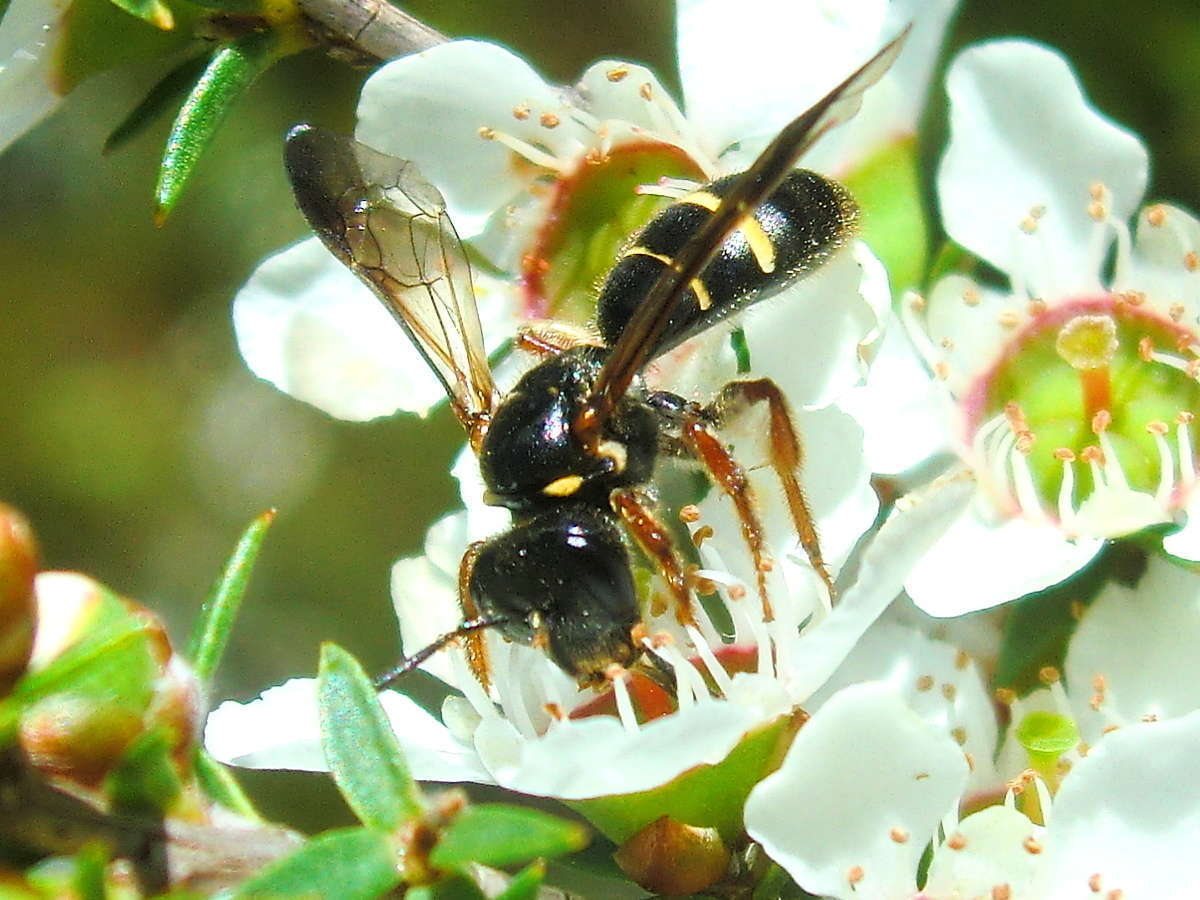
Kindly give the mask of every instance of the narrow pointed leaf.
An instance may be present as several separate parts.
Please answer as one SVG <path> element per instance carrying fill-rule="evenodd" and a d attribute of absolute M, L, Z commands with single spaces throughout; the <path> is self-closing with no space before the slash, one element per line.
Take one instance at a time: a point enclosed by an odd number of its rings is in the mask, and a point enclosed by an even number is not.
<path fill-rule="evenodd" d="M 455 868 L 474 862 L 492 866 L 505 866 L 524 862 L 541 857 L 554 857 L 580 849 L 588 842 L 587 832 L 581 825 L 557 818 L 541 811 L 500 804 L 467 807 L 445 831 L 430 855 L 431 864 L 440 868 Z"/>
<path fill-rule="evenodd" d="M 197 780 L 204 792 L 213 800 L 228 809 L 248 819 L 261 820 L 260 815 L 234 776 L 226 766 L 212 758 L 203 748 L 197 750 L 194 760 L 194 767 Z"/>
<path fill-rule="evenodd" d="M 464 875 L 456 874 L 447 878 L 429 885 L 423 885 L 409 888 L 405 894 L 405 900 L 485 900 L 486 895 L 474 881 Z"/>
<path fill-rule="evenodd" d="M 267 532 L 275 517 L 275 510 L 271 509 L 261 514 L 247 527 L 204 603 L 190 641 L 187 653 L 198 679 L 206 685 L 210 682 L 222 656 Z"/>
<path fill-rule="evenodd" d="M 238 98 L 282 53 L 282 43 L 274 32 L 249 34 L 225 46 L 216 53 L 181 108 L 168 137 L 155 192 L 155 221 L 161 225 L 173 209 L 194 173 L 198 161 L 213 139 L 220 125 Z"/>
<path fill-rule="evenodd" d="M 318 699 L 323 750 L 332 775 L 348 804 L 367 827 L 390 830 L 422 813 L 421 797 L 370 679 L 356 660 L 340 647 L 327 643 L 322 646 L 318 684 Z"/>
<path fill-rule="evenodd" d="M 230 896 L 231 900 L 275 900 L 304 897 L 346 900 L 374 900 L 400 883 L 397 855 L 388 837 L 382 833 L 360 828 L 353 828 L 327 832 L 314 838 L 292 855 L 272 865 L 257 876 L 239 886 Z"/>
<path fill-rule="evenodd" d="M 546 872 L 546 865 L 544 861 L 538 860 L 528 866 L 516 875 L 505 890 L 494 899 L 496 900 L 535 900 L 545 876 Z"/>
<path fill-rule="evenodd" d="M 145 131 L 158 117 L 183 100 L 207 66 L 209 58 L 203 55 L 190 58 L 175 68 L 158 82 L 116 128 L 110 134 L 103 145 L 102 152 L 107 153 L 113 152 Z"/>
<path fill-rule="evenodd" d="M 78 900 L 106 900 L 108 895 L 105 877 L 108 860 L 108 852 L 104 845 L 99 843 L 90 843 L 75 855 L 75 872 L 72 881 Z"/>
<path fill-rule="evenodd" d="M 163 31 L 171 31 L 175 25 L 175 18 L 169 7 L 161 0 L 110 0 L 115 6 Z"/>

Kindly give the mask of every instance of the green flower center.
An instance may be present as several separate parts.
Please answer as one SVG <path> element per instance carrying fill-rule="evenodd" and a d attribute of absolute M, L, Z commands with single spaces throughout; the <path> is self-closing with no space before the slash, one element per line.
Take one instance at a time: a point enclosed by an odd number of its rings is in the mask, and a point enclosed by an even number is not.
<path fill-rule="evenodd" d="M 1112 538 L 1170 518 L 1183 502 L 1195 479 L 1195 411 L 1200 408 L 1198 341 L 1190 331 L 1144 307 L 1141 294 L 1120 294 L 1073 300 L 1043 311 L 1015 336 L 1000 359 L 966 398 L 969 436 L 984 465 L 980 467 L 1008 512 L 1053 519 L 1078 533 Z"/>
<path fill-rule="evenodd" d="M 549 185 L 550 197 L 543 221 L 531 247 L 521 258 L 520 271 L 526 316 L 533 318 L 555 318 L 582 325 L 593 318 L 597 288 L 631 237 L 671 200 L 664 196 L 644 192 L 640 189 L 667 179 L 705 180 L 702 170 L 684 151 L 673 145 L 648 141 L 618 145 L 603 155 L 589 154 L 572 173 L 558 177 Z"/>

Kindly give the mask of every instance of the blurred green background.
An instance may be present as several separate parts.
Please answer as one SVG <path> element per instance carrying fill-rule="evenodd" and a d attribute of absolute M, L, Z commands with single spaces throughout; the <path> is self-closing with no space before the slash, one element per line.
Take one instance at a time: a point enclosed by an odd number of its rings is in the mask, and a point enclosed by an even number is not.
<path fill-rule="evenodd" d="M 290 675 L 313 672 L 319 640 L 336 639 L 377 670 L 394 659 L 399 646 L 388 600 L 389 567 L 396 557 L 419 552 L 426 525 L 457 502 L 447 468 L 460 443 L 460 429 L 444 410 L 425 421 L 406 416 L 364 425 L 339 423 L 256 380 L 239 362 L 229 317 L 230 299 L 260 258 L 306 232 L 286 187 L 280 159 L 281 136 L 296 121 L 314 121 L 350 131 L 357 90 L 366 74 L 311 53 L 281 63 L 255 86 L 228 122 L 170 223 L 160 230 L 151 224 L 151 192 L 170 115 L 116 154 L 100 156 L 102 141 L 162 71 L 154 65 L 122 70 L 87 81 L 51 118 L 0 156 L 0 359 L 0 496 L 25 510 L 39 531 L 48 567 L 80 569 L 160 611 L 182 641 L 202 597 L 245 522 L 270 505 L 280 510 L 217 687 L 218 697 L 246 697 Z M 1000 34 L 1030 36 L 1061 47 L 1073 60 L 1095 105 L 1146 138 L 1154 160 L 1150 196 L 1200 208 L 1200 23 L 1195 0 L 1118 5 L 1072 0 L 1065 2 L 964 2 L 951 34 L 950 49 Z M 503 42 L 529 58 L 546 76 L 566 83 L 598 56 L 645 60 L 673 84 L 673 9 L 668 3 L 422 0 L 406 8 L 450 36 L 482 36 Z M 259 784 L 296 823 L 316 824 L 324 814 L 285 809 L 295 780 L 260 775 Z M 923 147 L 929 172 L 944 136 L 942 89 L 935 84 Z"/>

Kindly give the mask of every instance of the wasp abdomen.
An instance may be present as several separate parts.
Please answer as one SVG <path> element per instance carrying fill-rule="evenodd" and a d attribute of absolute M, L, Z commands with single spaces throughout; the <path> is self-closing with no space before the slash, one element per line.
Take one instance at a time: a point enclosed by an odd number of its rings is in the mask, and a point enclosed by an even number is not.
<path fill-rule="evenodd" d="M 794 170 L 777 190 L 723 242 L 715 257 L 681 297 L 667 327 L 654 348 L 657 355 L 757 301 L 773 295 L 823 263 L 853 233 L 858 207 L 843 187 L 813 171 Z M 719 179 L 678 200 L 651 220 L 617 262 L 604 283 L 598 301 L 598 326 L 606 343 L 613 344 L 662 271 L 709 216 L 740 176 L 734 175 Z"/>

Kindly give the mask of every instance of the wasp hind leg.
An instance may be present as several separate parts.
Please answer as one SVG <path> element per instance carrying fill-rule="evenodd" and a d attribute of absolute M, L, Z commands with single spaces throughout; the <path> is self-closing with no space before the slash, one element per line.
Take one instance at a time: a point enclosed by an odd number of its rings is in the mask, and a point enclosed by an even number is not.
<path fill-rule="evenodd" d="M 609 501 L 628 532 L 646 557 L 654 563 L 667 585 L 675 602 L 675 613 L 680 625 L 696 625 L 692 596 L 683 564 L 675 550 L 669 531 L 656 516 L 643 496 L 633 489 L 625 488 L 613 491 Z"/>
<path fill-rule="evenodd" d="M 836 596 L 833 580 L 824 560 L 813 515 L 799 477 L 804 461 L 803 442 L 793 422 L 785 399 L 779 387 L 771 379 L 736 381 L 726 384 L 712 403 L 704 409 L 705 417 L 719 427 L 757 405 L 766 404 L 769 422 L 767 443 L 770 463 L 780 481 L 797 534 L 810 563 L 824 584 L 832 601 Z"/>

